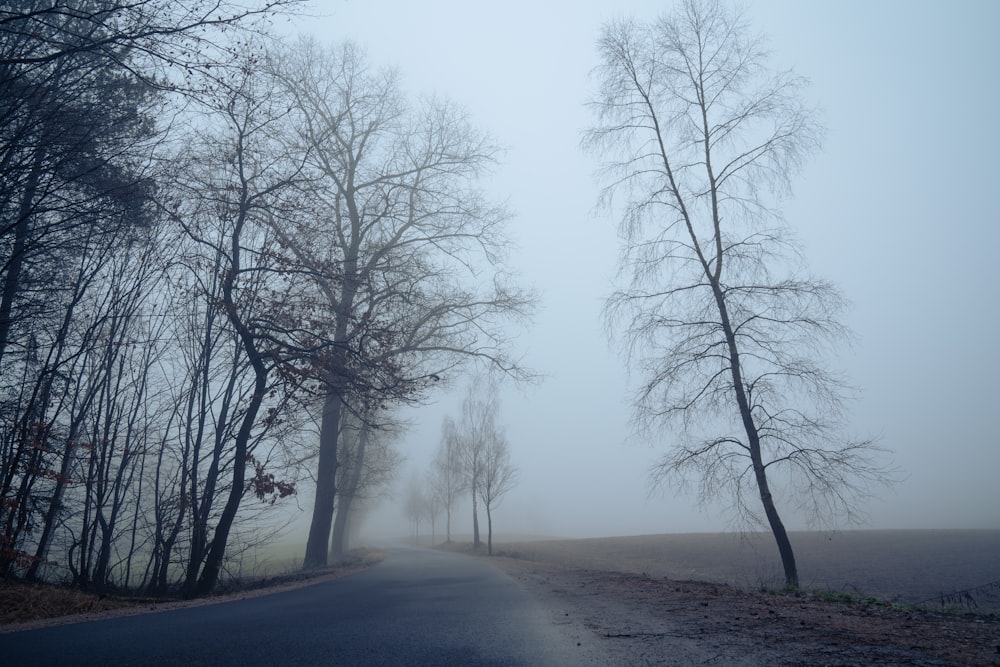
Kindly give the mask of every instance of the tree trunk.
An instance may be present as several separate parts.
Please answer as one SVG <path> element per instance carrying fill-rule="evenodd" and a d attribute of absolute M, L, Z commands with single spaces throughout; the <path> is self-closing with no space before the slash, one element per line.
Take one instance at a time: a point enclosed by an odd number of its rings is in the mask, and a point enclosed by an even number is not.
<path fill-rule="evenodd" d="M 335 560 L 341 558 L 348 551 L 348 528 L 351 522 L 351 507 L 360 487 L 366 449 L 369 433 L 368 425 L 361 424 L 357 434 L 357 445 L 353 457 L 348 461 L 347 476 L 346 482 L 338 494 L 339 498 L 339 504 L 336 508 L 331 545 L 331 552 L 330 557 Z"/>
<path fill-rule="evenodd" d="M 26 580 L 31 581 L 36 581 L 38 577 L 38 570 L 45 561 L 47 556 L 51 538 L 56 527 L 56 523 L 63 506 L 62 499 L 69 479 L 70 467 L 73 460 L 73 443 L 76 439 L 79 425 L 79 420 L 75 418 L 65 442 L 61 460 L 59 472 L 56 477 L 55 484 L 43 522 L 41 535 L 39 536 L 35 556 L 26 574 Z M 42 405 L 48 404 L 47 390 Z"/>
<path fill-rule="evenodd" d="M 347 549 L 347 530 L 352 499 L 348 494 L 340 493 L 334 517 L 330 544 L 329 559 L 334 562 L 342 558 Z"/>
<path fill-rule="evenodd" d="M 351 513 L 352 498 L 341 493 L 339 505 L 336 510 L 331 541 L 330 556 L 331 560 L 335 562 L 340 559 L 346 554 L 350 547 Z"/>
<path fill-rule="evenodd" d="M 479 528 L 478 515 L 477 490 L 475 482 L 472 486 L 473 514 L 473 525 L 474 549 L 478 550 L 481 544 Z"/>
<path fill-rule="evenodd" d="M 337 450 L 341 417 L 343 408 L 340 394 L 331 390 L 325 397 L 321 422 L 319 459 L 317 467 L 316 496 L 303 565 L 303 569 L 311 569 L 325 567 L 328 562 L 328 547 L 334 512 L 334 504 L 336 492 L 336 474 L 338 465 Z"/>
<path fill-rule="evenodd" d="M 488 522 L 488 555 L 492 557 L 492 522 L 491 509 L 489 504 L 486 504 L 486 510 Z"/>
<path fill-rule="evenodd" d="M 755 475 L 761 500 L 781 558 L 785 575 L 786 587 L 797 589 L 799 585 L 796 563 L 793 550 L 785 528 L 780 518 L 772 498 L 764 467 L 760 460 L 760 449 L 758 444 L 753 462 Z"/>
<path fill-rule="evenodd" d="M 247 458 L 251 434 L 266 393 L 269 370 L 264 356 L 258 348 L 255 336 L 240 316 L 234 293 L 236 280 L 242 268 L 240 238 L 247 219 L 248 204 L 246 186 L 244 182 L 239 216 L 230 239 L 230 265 L 222 284 L 222 298 L 227 318 L 235 331 L 245 354 L 254 372 L 254 390 L 249 400 L 233 445 L 232 480 L 228 498 L 215 529 L 204 565 L 194 591 L 195 597 L 210 593 L 217 581 L 224 561 L 228 538 L 245 491 Z M 217 435 L 216 450 L 217 456 L 221 448 Z"/>
<path fill-rule="evenodd" d="M 200 577 L 194 592 L 195 596 L 205 595 L 214 588 L 223 564 L 229 534 L 244 493 L 248 447 L 252 430 L 266 391 L 268 372 L 259 354 L 254 349 L 248 349 L 255 372 L 255 387 L 235 440 L 234 447 L 232 482 L 228 499 L 213 535 L 210 548 Z"/>
<path fill-rule="evenodd" d="M 14 227 L 14 236 L 11 252 L 3 282 L 2 297 L 0 297 L 0 363 L 5 353 L 12 324 L 13 301 L 20 290 L 20 282 L 27 246 L 30 220 L 36 192 L 40 177 L 44 151 L 38 149 L 21 199 L 17 221 Z"/>
<path fill-rule="evenodd" d="M 778 548 L 784 570 L 786 586 L 790 588 L 798 588 L 799 584 L 796 564 L 792 547 L 785 528 L 776 509 L 769 487 L 762 455 L 759 435 L 743 383 L 740 357 L 734 332 L 729 317 L 724 295 L 717 279 L 710 276 L 712 286 L 730 354 L 730 362 L 733 386 L 745 431 L 758 490 L 767 519 Z"/>

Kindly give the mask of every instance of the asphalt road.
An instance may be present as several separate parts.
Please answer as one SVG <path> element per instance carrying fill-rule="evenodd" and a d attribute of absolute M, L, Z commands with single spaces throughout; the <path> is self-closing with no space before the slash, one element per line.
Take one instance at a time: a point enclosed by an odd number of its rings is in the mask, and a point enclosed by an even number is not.
<path fill-rule="evenodd" d="M 221 666 L 350 665 L 574 665 L 603 663 L 595 650 L 570 624 L 560 623 L 556 613 L 535 600 L 512 579 L 487 564 L 468 557 L 421 549 L 392 549 L 384 562 L 362 573 L 285 592 L 230 602 L 0 635 L 0 663 L 3 667 L 58 665 L 100 666 L 205 665 Z"/>

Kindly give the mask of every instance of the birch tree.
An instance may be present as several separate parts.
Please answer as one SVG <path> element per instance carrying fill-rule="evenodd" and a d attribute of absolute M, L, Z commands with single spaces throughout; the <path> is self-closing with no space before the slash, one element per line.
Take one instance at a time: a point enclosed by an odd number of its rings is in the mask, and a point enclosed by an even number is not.
<path fill-rule="evenodd" d="M 822 129 L 803 100 L 804 80 L 789 72 L 771 70 L 763 39 L 753 34 L 743 17 L 715 0 L 686 0 L 673 12 L 648 25 L 625 20 L 607 24 L 599 40 L 598 94 L 593 104 L 598 123 L 586 134 L 585 145 L 604 160 L 604 204 L 621 208 L 621 286 L 606 302 L 608 331 L 621 340 L 642 381 L 634 398 L 635 423 L 643 434 L 661 433 L 673 443 L 652 472 L 653 483 L 682 483 L 694 476 L 703 500 L 730 497 L 739 519 L 770 527 L 780 553 L 787 585 L 799 585 L 793 548 L 780 514 L 790 509 L 803 510 L 813 521 L 855 516 L 861 499 L 890 476 L 873 441 L 841 438 L 845 402 L 852 392 L 825 366 L 830 348 L 848 333 L 838 318 L 845 302 L 833 284 L 806 274 L 793 236 L 776 209 L 803 161 L 820 146 Z"/>
<path fill-rule="evenodd" d="M 484 442 L 482 460 L 482 469 L 478 486 L 478 492 L 487 516 L 488 538 L 488 555 L 492 556 L 493 512 L 503 498 L 513 487 L 516 482 L 518 470 L 511 460 L 509 443 L 503 429 L 495 424 L 492 430 L 484 434 Z"/>

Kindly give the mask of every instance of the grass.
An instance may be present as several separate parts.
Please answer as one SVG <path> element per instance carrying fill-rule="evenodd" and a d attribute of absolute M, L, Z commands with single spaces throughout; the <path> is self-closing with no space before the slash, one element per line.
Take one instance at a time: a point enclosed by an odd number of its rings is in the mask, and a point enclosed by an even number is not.
<path fill-rule="evenodd" d="M 82 614 L 90 614 L 122 609 L 146 607 L 151 609 L 180 601 L 177 596 L 152 598 L 135 595 L 104 595 L 80 591 L 63 585 L 26 582 L 14 579 L 0 579 L 0 626 L 16 624 Z M 261 591 L 272 588 L 292 586 L 332 575 L 344 575 L 373 566 L 385 558 L 385 553 L 372 549 L 353 550 L 343 559 L 328 568 L 307 571 L 293 570 L 264 577 L 231 579 L 221 582 L 211 597 L 217 598 L 247 591 Z"/>
<path fill-rule="evenodd" d="M 145 604 L 149 602 L 113 596 L 102 596 L 71 589 L 64 586 L 38 583 L 34 584 L 16 580 L 0 580 L 0 625 L 4 625 L 78 614 L 98 612 Z"/>
<path fill-rule="evenodd" d="M 870 607 L 875 607 L 905 612 L 911 610 L 912 606 L 898 603 L 868 595 L 844 591 L 824 590 L 811 591 L 811 598 L 824 602 L 851 606 Z"/>
<path fill-rule="evenodd" d="M 972 615 L 990 617 L 996 615 L 989 612 L 984 613 L 978 612 L 975 600 L 965 591 L 945 595 L 918 603 L 903 603 L 886 599 L 860 592 L 851 592 L 843 590 L 819 589 L 808 591 L 786 588 L 762 587 L 758 588 L 759 592 L 771 595 L 791 597 L 807 597 L 820 602 L 846 606 L 888 610 L 902 613 L 917 611 L 933 612 L 956 615 Z M 940 606 L 928 604 L 932 602 L 939 603 Z M 998 586 L 994 583 L 986 586 Z"/>

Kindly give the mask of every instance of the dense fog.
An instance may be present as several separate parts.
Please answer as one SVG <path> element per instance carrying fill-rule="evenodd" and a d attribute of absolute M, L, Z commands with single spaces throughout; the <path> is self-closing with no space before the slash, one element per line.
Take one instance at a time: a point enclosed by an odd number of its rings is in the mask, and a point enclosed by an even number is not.
<path fill-rule="evenodd" d="M 741 8 L 724 1 L 503 3 L 264 0 L 197 2 L 95 0 L 83 9 L 35 0 L 0 5 L 0 570 L 0 577 L 64 584 L 83 590 L 197 597 L 270 568 L 314 570 L 341 561 L 352 547 L 417 537 L 493 555 L 495 540 L 757 531 L 773 536 L 787 588 L 800 587 L 791 533 L 871 529 L 1000 529 L 1000 451 L 992 422 L 1000 271 L 992 256 L 1000 238 L 990 195 L 1000 141 L 996 4 L 752 2 Z"/>
<path fill-rule="evenodd" d="M 837 284 L 851 304 L 845 320 L 857 337 L 831 360 L 859 390 L 857 401 L 848 405 L 848 433 L 875 436 L 901 470 L 898 483 L 860 508 L 867 517 L 860 527 L 1000 528 L 1000 491 L 993 479 L 999 463 L 989 380 L 1000 369 L 993 348 L 998 317 L 1000 273 L 991 256 L 999 240 L 989 193 L 1000 134 L 990 114 L 1000 101 L 1000 88 L 989 72 L 1000 55 L 990 31 L 1000 17 L 996 6 L 985 1 L 951 8 L 937 3 L 795 3 L 758 0 L 746 6 L 752 27 L 767 34 L 774 68 L 790 68 L 812 82 L 805 94 L 828 129 L 822 150 L 792 179 L 793 195 L 784 205 L 785 218 L 802 244 L 810 271 Z M 331 5 L 328 14 L 292 22 L 289 31 L 304 30 L 322 39 L 351 39 L 366 47 L 371 62 L 398 67 L 406 88 L 416 94 L 448 96 L 466 107 L 476 122 L 509 149 L 489 188 L 513 208 L 514 265 L 542 297 L 535 319 L 518 337 L 524 363 L 545 376 L 537 386 L 503 388 L 501 412 L 520 478 L 497 511 L 497 531 L 517 534 L 579 536 L 726 530 L 733 527 L 724 504 L 699 508 L 691 490 L 649 489 L 648 469 L 671 440 L 670 432 L 640 439 L 630 428 L 629 398 L 635 388 L 600 316 L 615 275 L 619 246 L 613 212 L 595 210 L 599 190 L 595 161 L 580 150 L 581 132 L 593 122 L 586 104 L 595 92 L 596 39 L 602 23 L 622 15 L 647 20 L 664 10 L 664 2 L 507 3 L 487 5 L 453 2 L 374 4 L 346 2 Z M 439 444 L 442 418 L 459 413 L 465 385 L 461 380 L 405 415 L 413 424 L 399 444 L 406 459 L 392 500 L 384 500 L 370 518 L 373 535 L 394 535 L 408 530 L 401 501 L 409 478 L 424 474 Z M 458 531 L 471 533 L 470 507 L 457 510 Z M 806 518 L 785 507 L 791 529 L 809 528 Z"/>

